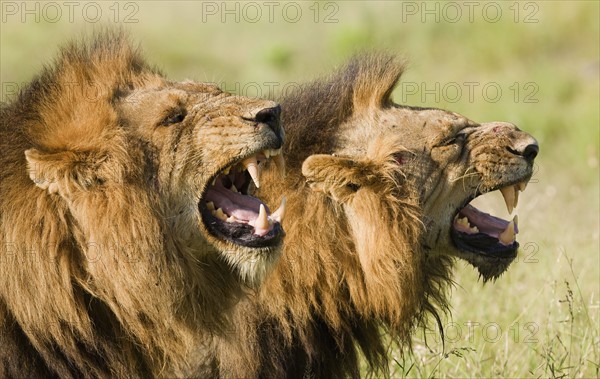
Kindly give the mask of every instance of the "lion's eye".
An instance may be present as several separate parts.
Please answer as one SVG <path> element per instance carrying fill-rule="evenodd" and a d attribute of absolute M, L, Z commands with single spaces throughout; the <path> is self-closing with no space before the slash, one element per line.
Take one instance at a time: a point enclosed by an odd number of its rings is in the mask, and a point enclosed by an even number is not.
<path fill-rule="evenodd" d="M 439 146 L 462 145 L 464 142 L 466 138 L 466 134 L 462 133 L 459 133 L 441 142 L 438 146 Z"/>
<path fill-rule="evenodd" d="M 165 118 L 164 117 L 163 121 L 159 124 L 163 126 L 168 126 L 174 124 L 182 122 L 185 118 L 187 113 L 186 114 L 185 110 L 181 110 L 171 114 Z"/>

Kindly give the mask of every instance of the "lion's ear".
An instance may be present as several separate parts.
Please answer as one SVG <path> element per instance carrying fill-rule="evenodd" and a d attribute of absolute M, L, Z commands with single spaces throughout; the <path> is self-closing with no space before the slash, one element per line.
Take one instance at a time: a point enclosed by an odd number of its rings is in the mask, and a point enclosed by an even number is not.
<path fill-rule="evenodd" d="M 354 114 L 360 114 L 374 110 L 388 107 L 392 102 L 391 95 L 399 80 L 405 68 L 405 62 L 396 56 L 385 54 L 373 54 L 354 58 L 349 65 L 349 72 L 354 74 L 353 95 L 353 106 Z"/>
<path fill-rule="evenodd" d="M 367 160 L 358 160 L 350 158 L 316 154 L 308 157 L 303 163 L 302 168 L 302 172 L 305 177 L 308 184 L 314 191 L 323 192 L 335 200 L 341 202 L 346 202 L 362 187 L 367 186 L 376 181 L 377 175 L 371 162 Z"/>
<path fill-rule="evenodd" d="M 46 153 L 34 148 L 25 151 L 29 176 L 34 183 L 40 188 L 46 190 L 50 193 L 57 193 L 63 197 L 69 199 L 71 194 L 77 191 L 84 191 L 89 190 L 93 187 L 104 183 L 108 177 L 105 163 L 107 155 L 96 152 L 80 152 L 66 151 L 54 153 Z"/>

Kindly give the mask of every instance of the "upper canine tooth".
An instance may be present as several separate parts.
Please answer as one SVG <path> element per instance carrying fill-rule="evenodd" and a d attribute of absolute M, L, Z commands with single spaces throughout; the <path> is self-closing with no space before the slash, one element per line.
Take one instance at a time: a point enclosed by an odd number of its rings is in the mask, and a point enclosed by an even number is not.
<path fill-rule="evenodd" d="M 515 225 L 514 221 L 510 221 L 505 230 L 499 235 L 499 242 L 506 246 L 511 245 L 515 240 Z"/>
<path fill-rule="evenodd" d="M 509 186 L 507 187 L 501 188 L 500 191 L 502 194 L 506 204 L 507 209 L 510 215 L 511 215 L 516 204 L 515 203 L 515 198 L 516 200 L 515 193 L 515 187 L 513 186 Z"/>
<path fill-rule="evenodd" d="M 271 155 L 271 150 L 267 149 L 262 152 L 263 154 L 263 156 L 264 154 L 266 158 L 269 159 Z"/>
<path fill-rule="evenodd" d="M 279 207 L 275 212 L 271 214 L 271 219 L 275 220 L 277 222 L 281 223 L 284 218 L 285 214 L 286 204 L 286 197 L 284 196 L 281 201 L 281 203 Z"/>
<path fill-rule="evenodd" d="M 266 210 L 263 204 L 261 204 L 259 210 L 259 214 L 253 226 L 257 229 L 262 229 L 264 230 L 269 228 L 269 223 Z"/>
<path fill-rule="evenodd" d="M 231 167 L 227 167 L 227 168 L 223 170 L 223 173 L 224 175 L 228 175 L 230 172 Z"/>
<path fill-rule="evenodd" d="M 282 154 L 277 154 L 272 158 L 275 163 L 276 166 L 281 177 L 284 178 L 286 177 L 286 173 L 285 162 L 284 158 Z"/>
<path fill-rule="evenodd" d="M 519 196 L 520 191 L 519 191 L 517 186 L 515 186 L 514 193 L 514 207 L 516 208 L 518 204 Z"/>
<path fill-rule="evenodd" d="M 256 156 L 252 156 L 244 160 L 242 163 L 244 167 L 249 173 L 256 187 L 259 188 L 260 186 L 260 180 L 259 182 L 260 173 L 257 162 Z"/>

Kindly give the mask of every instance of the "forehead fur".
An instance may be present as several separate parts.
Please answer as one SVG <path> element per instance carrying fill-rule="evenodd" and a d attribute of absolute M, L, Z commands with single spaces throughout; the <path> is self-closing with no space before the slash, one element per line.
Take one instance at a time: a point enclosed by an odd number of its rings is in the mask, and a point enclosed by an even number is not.
<path fill-rule="evenodd" d="M 114 132 L 116 117 L 113 107 L 113 99 L 121 92 L 144 85 L 158 85 L 163 81 L 160 72 L 145 62 L 139 52 L 122 32 L 107 32 L 98 34 L 91 42 L 72 41 L 60 50 L 58 57 L 53 64 L 45 67 L 41 74 L 34 78 L 30 84 L 22 90 L 14 104 L 25 125 L 25 131 L 29 138 L 37 145 L 48 150 L 79 149 L 88 149 L 97 145 L 98 139 Z"/>
<path fill-rule="evenodd" d="M 390 96 L 405 68 L 405 62 L 396 56 L 382 53 L 371 53 L 356 56 L 331 76 L 302 86 L 287 96 L 282 101 L 284 124 L 292 126 L 286 129 L 289 147 L 298 144 L 302 141 L 302 145 L 310 148 L 310 152 L 327 153 L 333 145 L 332 141 L 339 125 L 353 115 L 369 112 L 374 109 L 386 107 L 391 103 Z M 301 157 L 287 156 L 291 165 L 302 162 Z M 294 149 L 288 153 L 293 154 L 301 149 Z"/>

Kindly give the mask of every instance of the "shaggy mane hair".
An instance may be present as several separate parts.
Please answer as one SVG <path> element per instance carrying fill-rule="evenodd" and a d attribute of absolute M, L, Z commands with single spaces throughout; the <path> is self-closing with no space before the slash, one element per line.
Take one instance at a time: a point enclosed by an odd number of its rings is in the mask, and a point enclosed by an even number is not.
<path fill-rule="evenodd" d="M 370 54 L 355 58 L 331 77 L 305 85 L 282 100 L 283 120 L 286 130 L 285 152 L 289 173 L 285 181 L 261 190 L 259 195 L 272 203 L 283 193 L 289 199 L 285 226 L 287 234 L 282 257 L 276 269 L 253 300 L 247 300 L 237 306 L 235 326 L 229 337 L 219 342 L 219 364 L 222 377 L 300 377 L 314 375 L 318 377 L 360 377 L 359 356 L 363 353 L 371 371 L 385 375 L 389 373 L 388 350 L 390 339 L 402 347 L 410 346 L 410 336 L 416 325 L 424 323 L 426 313 L 432 314 L 441 326 L 438 311 L 447 311 L 446 288 L 450 280 L 451 259 L 443 256 L 430 256 L 420 250 L 420 237 L 424 230 L 416 190 L 404 183 L 401 168 L 395 160 L 395 153 L 404 149 L 395 142 L 379 140 L 367 141 L 367 157 L 357 164 L 340 160 L 339 166 L 329 167 L 324 162 L 305 160 L 313 154 L 332 154 L 339 142 L 340 124 L 370 120 L 370 109 L 391 106 L 390 96 L 404 69 L 404 64 L 395 57 L 383 54 Z M 339 180 L 325 183 L 321 192 L 311 189 L 311 176 L 319 177 L 320 171 L 340 171 Z M 336 201 L 324 193 L 335 194 Z"/>
<path fill-rule="evenodd" d="M 13 102 L 1 105 L 0 121 L 1 166 L 0 175 L 0 367 L 0 377 L 150 377 L 188 373 L 195 354 L 205 349 L 209 336 L 223 329 L 225 310 L 230 309 L 241 291 L 237 280 L 226 263 L 209 254 L 201 258 L 179 248 L 168 231 L 159 195 L 145 178 L 154 163 L 138 155 L 146 146 L 128 146 L 113 103 L 116 94 L 139 87 L 161 85 L 165 80 L 157 70 L 147 64 L 121 33 L 105 33 L 89 44 L 73 43 L 62 49 L 58 59 L 31 82 Z M 65 157 L 80 165 L 68 193 L 74 208 L 33 184 L 30 174 L 44 178 L 44 168 L 31 163 L 40 158 L 31 149 L 46 151 L 57 162 Z M 100 152 L 107 157 L 101 168 L 82 165 L 86 156 Z M 81 193 L 80 189 L 90 186 L 89 173 L 99 181 L 111 178 L 105 189 Z M 199 357 L 193 365 L 204 364 Z"/>

